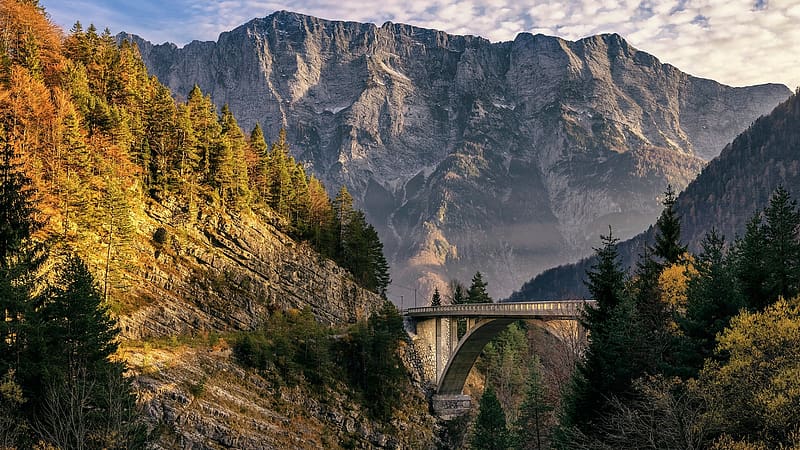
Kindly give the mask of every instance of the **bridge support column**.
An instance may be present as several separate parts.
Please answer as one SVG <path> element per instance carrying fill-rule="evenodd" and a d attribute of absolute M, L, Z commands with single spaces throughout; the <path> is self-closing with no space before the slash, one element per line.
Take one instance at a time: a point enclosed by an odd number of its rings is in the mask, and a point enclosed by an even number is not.
<path fill-rule="evenodd" d="M 433 409 L 436 416 L 444 420 L 450 420 L 458 417 L 470 411 L 472 404 L 472 400 L 470 396 L 461 394 L 457 395 L 437 395 L 433 395 L 432 402 Z"/>

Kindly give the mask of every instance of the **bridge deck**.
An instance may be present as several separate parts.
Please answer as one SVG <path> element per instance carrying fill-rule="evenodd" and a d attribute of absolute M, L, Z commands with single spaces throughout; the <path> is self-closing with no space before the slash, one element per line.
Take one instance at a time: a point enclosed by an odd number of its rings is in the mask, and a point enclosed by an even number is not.
<path fill-rule="evenodd" d="M 583 306 L 595 303 L 591 300 L 565 300 L 557 301 L 519 302 L 470 304 L 447 305 L 410 308 L 405 311 L 405 315 L 416 318 L 441 317 L 505 317 L 563 319 L 573 319 L 579 316 Z"/>

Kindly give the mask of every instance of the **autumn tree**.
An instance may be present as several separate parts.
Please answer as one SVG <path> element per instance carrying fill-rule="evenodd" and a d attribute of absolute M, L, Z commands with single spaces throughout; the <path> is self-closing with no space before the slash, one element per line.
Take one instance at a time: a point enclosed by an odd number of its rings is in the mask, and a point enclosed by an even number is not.
<path fill-rule="evenodd" d="M 717 351 L 722 362 L 709 361 L 700 374 L 700 382 L 706 399 L 710 406 L 706 419 L 712 421 L 715 428 L 724 434 L 740 441 L 761 442 L 768 448 L 784 448 L 793 445 L 800 429 L 800 387 L 797 375 L 800 371 L 800 302 L 795 298 L 790 300 L 779 300 L 762 311 L 753 313 L 745 311 L 731 320 L 730 327 L 719 336 Z"/>

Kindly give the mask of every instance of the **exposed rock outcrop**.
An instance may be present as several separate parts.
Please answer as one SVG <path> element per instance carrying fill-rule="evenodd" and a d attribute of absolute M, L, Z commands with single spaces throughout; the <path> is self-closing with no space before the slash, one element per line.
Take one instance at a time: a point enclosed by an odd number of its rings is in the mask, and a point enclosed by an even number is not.
<path fill-rule="evenodd" d="M 171 44 L 153 45 L 134 36 L 149 69 L 181 99 L 197 83 L 219 106 L 226 102 L 247 129 L 259 122 L 271 137 L 285 126 L 296 155 L 333 190 L 345 183 L 381 235 L 393 266 L 394 300 L 411 292 L 398 286 L 419 287 L 420 294 L 452 277 L 467 279 L 476 269 L 486 273 L 492 295 L 504 296 L 538 271 L 590 252 L 599 232 L 610 222 L 622 239 L 633 235 L 652 223 L 660 209 L 659 196 L 669 182 L 681 190 L 735 135 L 791 93 L 784 85 L 733 88 L 686 74 L 631 46 L 616 34 L 589 37 L 576 42 L 522 32 L 513 42 L 492 43 L 479 37 L 461 36 L 394 23 L 381 25 L 331 21 L 287 12 L 278 12 L 221 34 L 217 42 L 193 42 L 180 49 Z"/>
<path fill-rule="evenodd" d="M 134 242 L 140 263 L 128 268 L 127 276 L 130 287 L 126 295 L 131 301 L 119 319 L 122 336 L 128 340 L 176 335 L 252 329 L 263 322 L 271 310 L 310 307 L 318 320 L 333 324 L 353 323 L 383 305 L 380 296 L 358 286 L 348 272 L 303 244 L 299 244 L 270 225 L 249 215 L 236 216 L 214 212 L 199 211 L 196 220 L 189 220 L 187 212 L 175 207 L 150 201 L 136 217 L 140 237 Z"/>

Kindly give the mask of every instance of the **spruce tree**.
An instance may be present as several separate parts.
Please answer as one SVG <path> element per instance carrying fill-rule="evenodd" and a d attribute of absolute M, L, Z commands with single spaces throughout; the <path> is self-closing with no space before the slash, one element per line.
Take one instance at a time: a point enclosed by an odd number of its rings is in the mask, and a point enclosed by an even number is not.
<path fill-rule="evenodd" d="M 796 295 L 800 289 L 800 243 L 798 234 L 800 230 L 800 213 L 797 207 L 797 202 L 791 199 L 789 192 L 780 185 L 773 194 L 768 205 L 763 214 L 765 221 L 763 228 L 763 232 L 766 243 L 763 271 L 766 275 L 764 304 L 755 306 L 760 307 L 772 303 L 780 297 L 787 299 Z"/>
<path fill-rule="evenodd" d="M 735 269 L 741 292 L 748 307 L 755 309 L 765 306 L 768 298 L 766 286 L 767 273 L 764 271 L 766 258 L 766 238 L 762 227 L 760 214 L 755 213 L 747 224 L 744 236 L 737 240 L 733 250 L 736 263 Z"/>
<path fill-rule="evenodd" d="M 672 186 L 668 185 L 667 189 L 664 193 L 665 197 L 662 203 L 664 208 L 656 224 L 656 229 L 655 244 L 653 250 L 654 255 L 663 259 L 665 265 L 675 264 L 686 251 L 686 246 L 680 244 L 681 230 L 680 219 L 675 210 L 675 205 L 677 198 Z"/>
<path fill-rule="evenodd" d="M 34 277 L 40 263 L 36 249 L 32 242 L 32 235 L 43 226 L 37 218 L 37 210 L 32 199 L 37 195 L 31 181 L 22 170 L 22 166 L 14 147 L 6 138 L 4 127 L 0 123 L 0 376 L 19 368 L 26 342 L 28 329 L 26 319 L 32 309 L 31 301 Z"/>
<path fill-rule="evenodd" d="M 486 290 L 487 284 L 482 278 L 482 274 L 478 271 L 474 275 L 469 289 L 467 293 L 468 298 L 467 303 L 492 303 L 492 299 L 488 294 Z"/>
<path fill-rule="evenodd" d="M 630 392 L 631 381 L 642 374 L 639 360 L 629 355 L 640 353 L 637 349 L 639 333 L 636 329 L 638 321 L 635 304 L 625 290 L 625 275 L 620 266 L 616 239 L 610 234 L 602 237 L 603 246 L 596 249 L 596 262 L 588 273 L 587 287 L 596 302 L 594 306 L 586 307 L 580 320 L 589 333 L 589 343 L 583 360 L 579 363 L 564 401 L 564 410 L 560 422 L 561 432 L 559 438 L 569 440 L 573 428 L 589 436 L 597 431 L 597 421 L 610 410 L 609 399 L 613 396 L 626 397 Z"/>
<path fill-rule="evenodd" d="M 640 255 L 633 278 L 629 283 L 628 291 L 635 304 L 638 323 L 631 326 L 631 330 L 642 332 L 637 340 L 643 345 L 637 347 L 640 353 L 630 353 L 629 358 L 637 361 L 642 370 L 650 374 L 661 373 L 667 366 L 667 361 L 671 359 L 670 352 L 673 343 L 672 326 L 672 313 L 668 308 L 666 302 L 662 300 L 662 295 L 659 279 L 663 269 L 662 265 L 653 258 L 648 247 L 645 247 L 644 253 Z"/>
<path fill-rule="evenodd" d="M 436 307 L 441 306 L 441 296 L 439 291 L 438 288 L 435 288 L 432 297 L 431 302 L 431 306 Z"/>
<path fill-rule="evenodd" d="M 712 229 L 703 239 L 701 252 L 696 258 L 694 266 L 698 273 L 689 280 L 687 292 L 687 302 L 685 314 L 677 320 L 682 334 L 678 347 L 676 374 L 684 378 L 697 377 L 707 358 L 713 358 L 717 335 L 729 326 L 731 318 L 738 314 L 744 303 L 735 275 L 731 258 L 725 254 L 725 239 Z"/>
<path fill-rule="evenodd" d="M 546 430 L 549 414 L 554 408 L 547 403 L 546 390 L 541 375 L 541 368 L 538 358 L 534 357 L 530 361 L 524 401 L 520 406 L 519 415 L 514 425 L 514 448 L 522 450 L 540 450 L 546 447 L 547 441 Z"/>
<path fill-rule="evenodd" d="M 479 409 L 479 413 L 476 419 L 472 433 L 471 448 L 485 450 L 504 450 L 508 449 L 510 441 L 506 421 L 506 417 L 499 401 L 496 396 L 493 388 L 489 385 L 485 389 L 480 401 Z"/>

